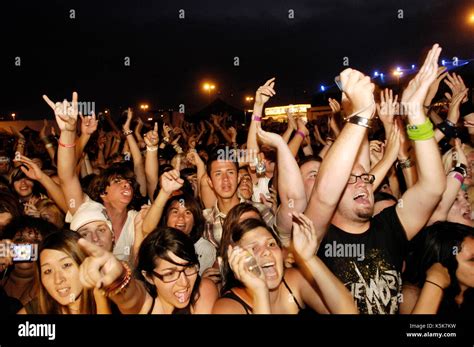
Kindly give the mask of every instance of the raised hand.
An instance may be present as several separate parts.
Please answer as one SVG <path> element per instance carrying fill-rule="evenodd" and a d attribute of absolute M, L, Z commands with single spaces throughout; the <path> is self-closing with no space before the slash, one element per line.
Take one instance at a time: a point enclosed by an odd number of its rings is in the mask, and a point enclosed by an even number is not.
<path fill-rule="evenodd" d="M 267 289 L 264 272 L 260 268 L 250 272 L 246 264 L 248 260 L 252 255 L 250 252 L 238 246 L 232 247 L 230 244 L 227 253 L 229 261 L 229 265 L 233 272 L 236 278 L 247 288 L 252 292 L 256 292 L 263 289 Z M 259 276 L 255 275 L 259 272 Z"/>
<path fill-rule="evenodd" d="M 432 48 L 428 53 L 426 58 L 422 66 L 417 74 L 409 83 L 402 95 L 402 106 L 408 115 L 418 115 L 422 110 L 422 104 L 424 101 L 430 86 L 437 77 L 438 69 L 438 60 L 442 49 L 440 48 L 438 44 L 434 44 Z"/>
<path fill-rule="evenodd" d="M 78 244 L 80 247 L 88 256 L 81 264 L 79 270 L 79 277 L 82 285 L 87 288 L 99 288 L 99 289 L 108 287 L 116 281 L 123 274 L 123 266 L 117 258 L 113 254 L 90 242 L 82 238 L 78 240 Z"/>
<path fill-rule="evenodd" d="M 433 98 L 434 98 L 438 90 L 440 82 L 447 76 L 448 72 L 447 73 L 447 68 L 443 66 L 439 66 L 437 72 L 437 76 L 436 78 L 430 86 L 427 93 L 424 104 L 425 107 L 429 107 Z"/>
<path fill-rule="evenodd" d="M 94 112 L 93 111 L 91 116 L 82 116 L 80 113 L 81 123 L 81 133 L 84 134 L 91 136 L 97 129 L 99 123 Z"/>
<path fill-rule="evenodd" d="M 45 138 L 47 136 L 46 134 L 46 130 L 48 126 L 48 121 L 45 119 L 43 119 L 43 125 L 41 129 L 39 134 L 40 138 L 41 139 Z"/>
<path fill-rule="evenodd" d="M 68 131 L 72 132 L 76 131 L 76 126 L 78 114 L 78 94 L 75 92 L 73 92 L 72 97 L 72 102 L 69 102 L 65 99 L 62 103 L 58 102 L 54 103 L 45 95 L 43 95 L 43 98 L 49 106 L 53 109 L 58 126 L 61 131 Z"/>
<path fill-rule="evenodd" d="M 372 169 L 383 157 L 384 153 L 384 146 L 385 146 L 383 142 L 376 140 L 372 140 L 369 144 L 370 161 Z"/>
<path fill-rule="evenodd" d="M 446 79 L 444 80 L 445 84 L 449 87 L 452 93 L 452 95 L 450 95 L 450 98 L 453 99 L 459 94 L 464 94 L 464 96 L 461 100 L 462 103 L 468 102 L 467 93 L 465 95 L 465 90 L 467 89 L 461 77 L 455 73 L 451 74 L 448 74 Z"/>
<path fill-rule="evenodd" d="M 154 147 L 158 145 L 159 141 L 158 125 L 157 122 L 155 122 L 153 130 L 148 131 L 145 135 L 144 138 L 144 140 L 147 146 L 150 147 Z"/>
<path fill-rule="evenodd" d="M 341 72 L 340 77 L 343 93 L 343 105 L 348 102 L 344 100 L 344 95 L 351 104 L 343 107 L 349 107 L 354 112 L 359 112 L 358 116 L 365 118 L 370 118 L 374 115 L 375 107 L 374 97 L 373 93 L 374 89 L 374 84 L 371 82 L 369 77 L 364 75 L 359 71 L 348 68 Z"/>
<path fill-rule="evenodd" d="M 125 122 L 123 126 L 123 130 L 127 132 L 130 131 L 130 126 L 133 116 L 133 112 L 131 108 L 129 107 L 128 106 L 127 113 L 127 117 Z"/>
<path fill-rule="evenodd" d="M 19 156 L 18 153 L 13 161 L 15 162 L 19 162 L 23 165 L 21 166 L 20 167 L 21 171 L 29 178 L 33 180 L 38 181 L 42 179 L 44 174 L 37 164 L 32 160 L 20 154 Z"/>
<path fill-rule="evenodd" d="M 273 147 L 277 148 L 280 145 L 285 143 L 282 137 L 276 133 L 268 132 L 265 131 L 258 127 L 257 132 L 257 137 L 262 143 L 263 144 Z"/>
<path fill-rule="evenodd" d="M 329 98 L 328 100 L 330 108 L 331 108 L 332 114 L 336 114 L 340 112 L 341 110 L 341 106 L 337 100 L 335 99 Z"/>
<path fill-rule="evenodd" d="M 259 106 L 263 106 L 270 98 L 271 97 L 275 95 L 276 93 L 274 89 L 275 83 L 275 78 L 270 78 L 272 79 L 267 80 L 265 84 L 257 89 L 255 97 L 255 104 Z"/>
<path fill-rule="evenodd" d="M 292 240 L 294 249 L 297 254 L 303 261 L 307 261 L 314 257 L 317 251 L 318 247 L 318 241 L 316 231 L 314 227 L 313 223 L 308 217 L 301 213 L 294 212 L 290 214 L 293 218 L 292 233 Z"/>
<path fill-rule="evenodd" d="M 163 133 L 164 137 L 168 138 L 169 139 L 171 131 L 171 129 L 169 125 L 165 123 L 164 125 L 163 123 Z"/>
<path fill-rule="evenodd" d="M 164 173 L 161 177 L 161 187 L 165 193 L 170 194 L 179 189 L 183 186 L 184 182 L 184 180 L 180 177 L 180 173 L 178 170 L 174 169 Z"/>
<path fill-rule="evenodd" d="M 288 122 L 288 128 L 291 128 L 293 130 L 297 130 L 297 123 L 295 118 L 291 112 L 290 112 L 289 109 L 286 110 Z"/>
<path fill-rule="evenodd" d="M 377 105 L 377 109 L 378 113 L 380 119 L 384 125 L 392 125 L 395 114 L 398 113 L 399 107 L 398 101 L 398 95 L 396 95 L 394 99 L 393 95 L 393 91 L 387 88 L 380 92 L 380 105 Z"/>
<path fill-rule="evenodd" d="M 460 116 L 460 110 L 459 108 L 461 104 L 466 97 L 469 90 L 470 89 L 466 88 L 465 89 L 461 91 L 456 93 L 452 99 L 450 99 L 450 103 L 449 108 L 448 115 L 447 119 L 453 123 L 456 124 L 458 123 Z"/>
<path fill-rule="evenodd" d="M 306 136 L 308 136 L 309 135 L 309 131 L 306 126 L 306 125 L 302 119 L 303 118 L 298 118 L 297 121 L 297 126 L 298 130 L 302 131 L 305 135 Z"/>
<path fill-rule="evenodd" d="M 272 188 L 269 188 L 270 195 L 268 199 L 263 193 L 260 193 L 260 202 L 271 209 L 272 210 L 274 214 L 276 214 L 277 206 L 277 193 L 276 189 Z"/>
<path fill-rule="evenodd" d="M 395 161 L 399 152 L 401 143 L 400 142 L 400 134 L 401 130 L 397 122 L 396 122 L 392 128 L 387 140 L 386 139 L 385 153 L 384 155 L 389 157 L 391 161 Z"/>
<path fill-rule="evenodd" d="M 193 165 L 198 167 L 199 166 L 203 166 L 205 165 L 203 161 L 199 155 L 195 150 L 192 150 L 188 152 L 186 156 L 186 160 Z"/>
<path fill-rule="evenodd" d="M 237 130 L 233 127 L 229 127 L 227 131 L 232 140 L 233 143 L 235 143 L 237 138 Z"/>

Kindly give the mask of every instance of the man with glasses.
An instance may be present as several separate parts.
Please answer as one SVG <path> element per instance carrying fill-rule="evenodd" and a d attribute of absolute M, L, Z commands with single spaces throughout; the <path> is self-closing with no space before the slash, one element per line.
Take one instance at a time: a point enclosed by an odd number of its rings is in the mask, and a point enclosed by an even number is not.
<path fill-rule="evenodd" d="M 425 225 L 443 194 L 446 181 L 439 151 L 434 136 L 433 128 L 423 110 L 422 104 L 428 88 L 436 77 L 437 65 L 440 49 L 435 44 L 419 73 L 406 89 L 402 98 L 407 110 L 408 120 L 407 133 L 413 144 L 417 158 L 418 182 L 405 192 L 397 205 L 387 208 L 373 218 L 374 201 L 373 188 L 374 176 L 369 174 L 370 166 L 367 136 L 367 129 L 371 127 L 375 116 L 374 87 L 369 78 L 358 71 L 347 69 L 340 74 L 343 93 L 343 103 L 346 113 L 351 116 L 346 118 L 347 123 L 323 161 L 305 213 L 313 222 L 321 243 L 317 254 L 338 278 L 344 283 L 357 303 L 360 313 L 371 314 L 393 314 L 398 312 L 399 303 L 403 298 L 401 294 L 401 275 L 407 244 Z M 405 131 L 394 125 L 392 131 Z"/>

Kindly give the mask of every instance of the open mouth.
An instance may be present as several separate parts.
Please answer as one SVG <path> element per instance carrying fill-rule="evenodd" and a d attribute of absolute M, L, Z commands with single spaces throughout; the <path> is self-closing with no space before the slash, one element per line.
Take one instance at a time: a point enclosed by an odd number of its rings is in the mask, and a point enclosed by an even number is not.
<path fill-rule="evenodd" d="M 121 192 L 122 195 L 127 197 L 131 196 L 131 192 L 130 190 L 126 190 Z"/>
<path fill-rule="evenodd" d="M 189 296 L 188 289 L 183 289 L 185 290 L 178 291 L 174 293 L 174 294 L 177 299 L 179 303 L 185 303 L 189 300 Z"/>
<path fill-rule="evenodd" d="M 364 204 L 368 204 L 370 203 L 368 195 L 368 193 L 364 192 L 360 192 L 355 195 L 354 194 L 353 200 L 357 202 L 357 203 Z"/>
<path fill-rule="evenodd" d="M 186 224 L 182 223 L 178 223 L 180 224 L 175 224 L 175 228 L 179 230 L 184 231 L 186 228 Z"/>
<path fill-rule="evenodd" d="M 57 289 L 57 293 L 58 293 L 60 297 L 68 297 L 70 292 L 70 287 L 62 287 L 64 288 Z"/>
<path fill-rule="evenodd" d="M 467 210 L 469 211 L 464 212 L 462 215 L 463 219 L 470 221 L 471 221 L 471 211 Z"/>
<path fill-rule="evenodd" d="M 273 262 L 266 262 L 261 265 L 260 266 L 266 278 L 273 278 L 277 277 L 277 270 L 275 264 L 275 262 L 271 261 Z"/>

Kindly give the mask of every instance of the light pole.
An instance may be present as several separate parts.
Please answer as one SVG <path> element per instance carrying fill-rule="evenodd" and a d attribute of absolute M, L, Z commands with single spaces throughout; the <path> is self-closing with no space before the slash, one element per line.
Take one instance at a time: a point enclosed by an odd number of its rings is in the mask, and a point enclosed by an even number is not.
<path fill-rule="evenodd" d="M 403 72 L 400 67 L 396 67 L 398 68 L 395 70 L 394 69 L 393 75 L 397 77 L 397 86 L 399 89 L 400 85 L 400 77 L 403 76 Z"/>
<path fill-rule="evenodd" d="M 210 104 L 210 99 L 211 91 L 215 89 L 215 85 L 211 83 L 205 83 L 203 86 L 203 88 L 206 92 L 207 90 L 208 96 L 208 101 Z"/>

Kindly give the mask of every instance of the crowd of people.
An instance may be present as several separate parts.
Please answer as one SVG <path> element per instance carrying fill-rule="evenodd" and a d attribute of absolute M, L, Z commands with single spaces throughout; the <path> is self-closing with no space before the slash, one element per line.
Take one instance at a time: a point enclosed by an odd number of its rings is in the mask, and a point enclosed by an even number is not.
<path fill-rule="evenodd" d="M 331 117 L 311 123 L 288 112 L 286 124 L 264 120 L 264 106 L 276 94 L 276 81 L 273 77 L 257 89 L 250 123 L 245 126 L 229 119 L 225 114 L 209 115 L 209 120 L 199 122 L 183 121 L 176 127 L 161 121 L 148 126 L 128 108 L 119 126 L 108 114 L 102 124 L 94 113 L 82 116 L 78 107 L 79 95 L 73 92 L 71 101 L 54 102 L 46 95 L 42 96 L 52 110 L 59 133 L 48 134 L 48 122 L 37 135 L 11 127 L 12 140 L 9 146 L 0 149 L 0 309 L 3 314 L 309 314 L 467 314 L 474 311 L 474 185 L 472 177 L 474 162 L 474 114 L 464 112 L 472 101 L 462 77 L 438 64 L 441 48 L 434 44 L 420 69 L 399 94 L 375 85 L 368 76 L 349 67 L 340 73 L 341 100 L 329 99 Z M 441 95 L 442 80 L 449 92 Z"/>

